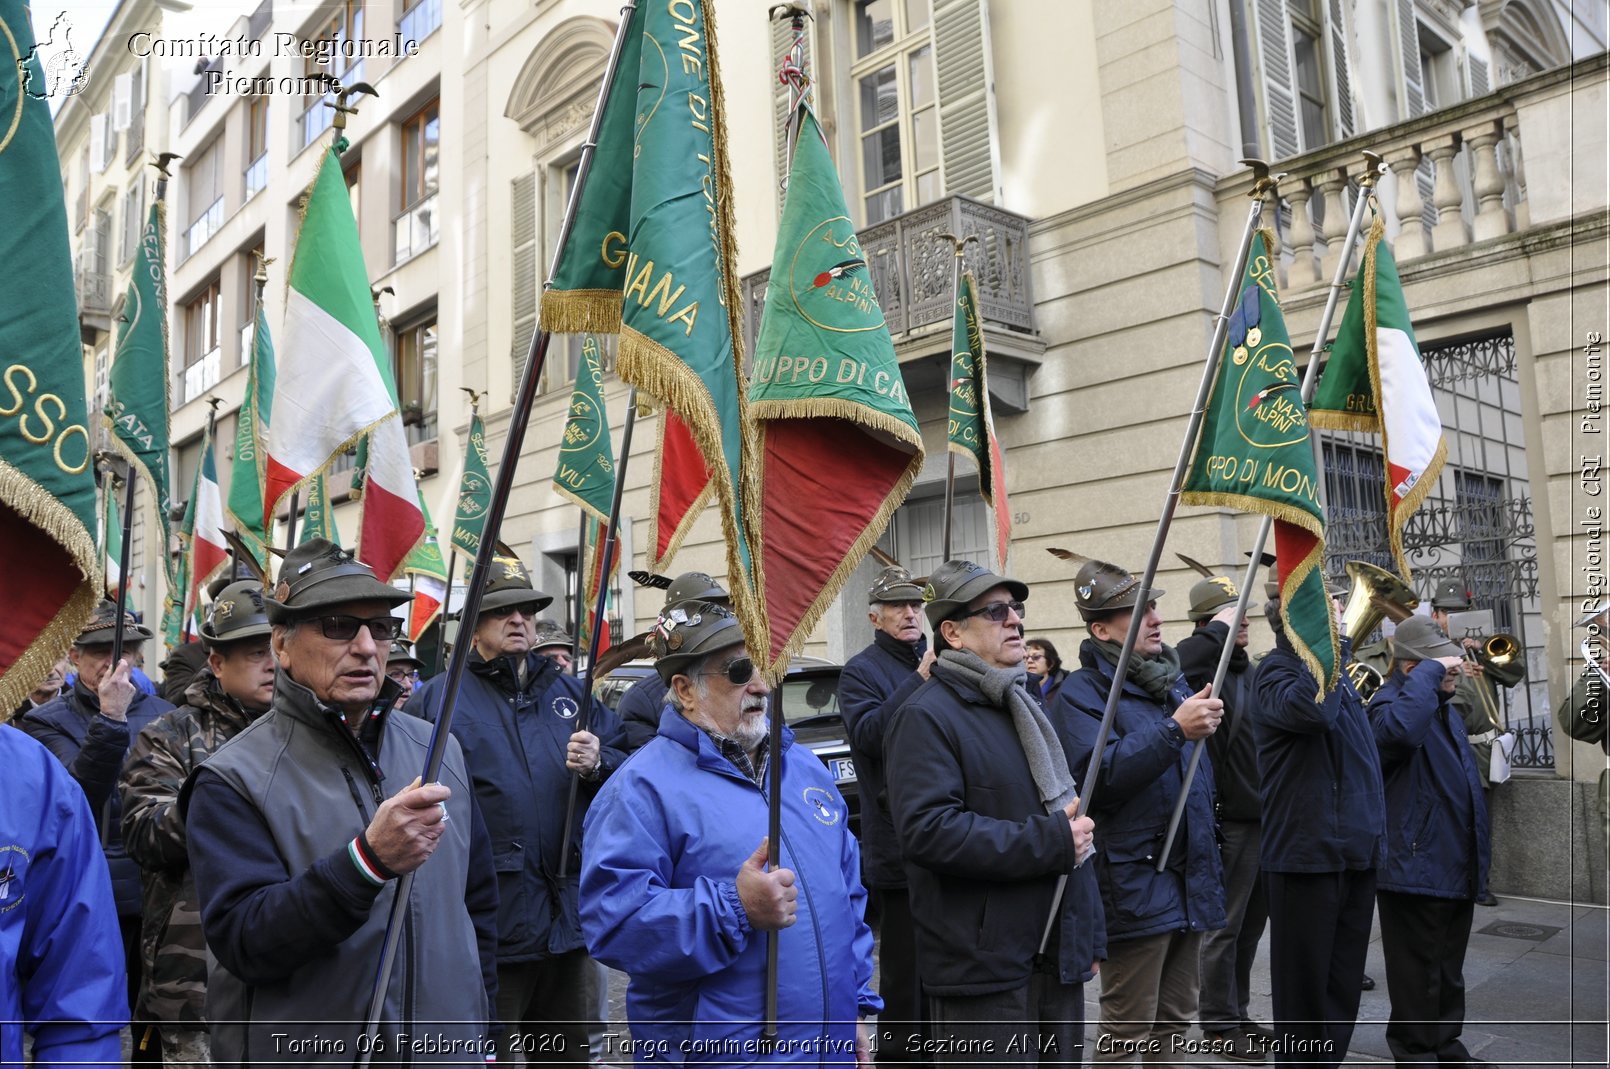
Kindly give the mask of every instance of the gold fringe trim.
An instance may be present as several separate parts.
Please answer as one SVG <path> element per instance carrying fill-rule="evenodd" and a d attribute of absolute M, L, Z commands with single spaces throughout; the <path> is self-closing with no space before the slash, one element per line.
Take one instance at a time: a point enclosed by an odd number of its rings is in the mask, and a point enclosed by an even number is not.
<path fill-rule="evenodd" d="M 920 437 L 909 424 L 860 403 L 837 397 L 782 399 L 757 401 L 750 405 L 750 416 L 756 425 L 771 420 L 818 419 L 828 418 L 845 420 L 866 429 L 880 432 L 917 451 L 919 458 L 923 453 L 923 444 Z"/>
<path fill-rule="evenodd" d="M 1441 436 L 1432 460 L 1426 470 L 1396 508 L 1389 507 L 1389 534 L 1391 546 L 1402 580 L 1412 585 L 1412 574 L 1407 562 L 1403 542 L 1403 532 L 1408 519 L 1424 502 L 1436 484 L 1447 459 L 1447 448 L 1446 437 Z M 1385 489 L 1389 499 L 1391 490 L 1389 484 Z"/>
<path fill-rule="evenodd" d="M 1254 512 L 1300 528 L 1314 535 L 1323 545 L 1324 537 L 1324 526 L 1322 521 L 1304 510 L 1245 495 L 1221 492 L 1186 491 L 1181 494 L 1182 504 L 1212 507 L 1224 507 L 1246 512 Z"/>
<path fill-rule="evenodd" d="M 615 334 L 621 329 L 623 299 L 621 290 L 584 289 L 567 291 L 549 290 L 541 294 L 540 321 L 543 329 L 554 334 L 594 333 Z"/>
<path fill-rule="evenodd" d="M 1280 612 L 1286 635 L 1301 658 L 1320 685 L 1314 700 L 1321 703 L 1339 680 L 1341 655 L 1335 615 L 1328 593 L 1322 590 L 1326 605 L 1325 617 L 1327 622 L 1330 645 L 1333 653 L 1331 669 L 1327 672 L 1321 664 L 1317 655 L 1300 636 L 1293 624 L 1289 612 L 1290 599 L 1284 596 L 1280 600 Z M 1322 535 L 1314 548 L 1293 571 L 1286 585 L 1294 592 L 1320 567 L 1324 552 L 1324 541 Z"/>
<path fill-rule="evenodd" d="M 0 675 L 0 725 L 4 724 L 55 662 L 63 655 L 89 618 L 100 596 L 96 588 L 99 552 L 91 535 L 78 515 L 22 471 L 0 457 L 0 500 L 64 549 L 83 578 L 53 619 Z"/>
<path fill-rule="evenodd" d="M 1328 409 L 1309 410 L 1310 425 L 1318 429 L 1372 433 L 1378 428 L 1378 421 L 1366 415 L 1355 413 L 1346 413 Z"/>
<path fill-rule="evenodd" d="M 569 500 L 591 516 L 597 519 L 600 523 L 607 524 L 609 518 L 606 513 L 602 513 L 584 499 L 568 489 L 554 484 L 554 491 L 560 496 Z"/>
<path fill-rule="evenodd" d="M 924 455 L 919 445 L 901 477 L 886 497 L 883 504 L 848 550 L 843 560 L 830 576 L 819 594 L 807 608 L 793 632 L 788 636 L 776 657 L 766 662 L 766 676 L 774 685 L 784 677 L 788 663 L 803 647 L 824 613 L 837 597 L 863 559 L 882 536 L 897 509 L 902 505 L 922 467 Z"/>

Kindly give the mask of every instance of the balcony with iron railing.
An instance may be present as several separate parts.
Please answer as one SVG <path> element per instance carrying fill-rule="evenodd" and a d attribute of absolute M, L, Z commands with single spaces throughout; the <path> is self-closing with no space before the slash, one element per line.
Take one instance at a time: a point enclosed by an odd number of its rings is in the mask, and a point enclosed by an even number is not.
<path fill-rule="evenodd" d="M 95 256 L 81 255 L 75 269 L 75 289 L 77 298 L 81 331 L 87 337 L 111 332 L 112 291 L 112 277 L 110 273 L 97 267 Z"/>
<path fill-rule="evenodd" d="M 886 220 L 859 232 L 862 255 L 901 362 L 905 364 L 948 347 L 953 311 L 954 246 L 946 234 L 978 238 L 964 247 L 963 264 L 977 279 L 980 309 L 991 359 L 991 394 L 1011 412 L 1027 409 L 1026 377 L 1045 347 L 1037 334 L 1029 265 L 1029 218 L 962 196 L 951 196 Z M 747 353 L 753 353 L 772 268 L 746 275 L 741 283 Z M 907 385 L 916 388 L 923 373 L 906 366 Z"/>
<path fill-rule="evenodd" d="M 420 42 L 440 27 L 442 19 L 442 0 L 419 0 L 404 13 L 399 21 L 398 29 L 403 42 Z"/>
<path fill-rule="evenodd" d="M 268 165 L 268 155 L 266 151 L 251 162 L 244 173 L 245 187 L 245 199 L 249 200 L 266 186 Z"/>
<path fill-rule="evenodd" d="M 185 368 L 182 380 L 182 394 L 180 403 L 185 404 L 196 399 L 221 380 L 221 349 L 215 346 L 198 360 Z"/>
<path fill-rule="evenodd" d="M 224 198 L 220 196 L 186 229 L 181 250 L 181 260 L 187 259 L 197 251 L 222 227 L 224 219 Z"/>
<path fill-rule="evenodd" d="M 1380 155 L 1389 171 L 1376 184 L 1388 239 L 1400 266 L 1421 262 L 1421 270 L 1461 269 L 1467 256 L 1504 252 L 1502 248 L 1605 207 L 1601 188 L 1596 204 L 1582 199 L 1594 182 L 1578 180 L 1584 161 L 1603 149 L 1603 130 L 1594 144 L 1581 144 L 1566 133 L 1578 128 L 1576 110 L 1591 106 L 1577 87 L 1581 82 L 1602 85 L 1608 65 L 1605 53 L 1570 66 L 1540 74 L 1490 93 L 1273 164 L 1271 171 L 1286 174 L 1278 186 L 1283 203 L 1279 224 L 1286 291 L 1294 295 L 1330 280 L 1335 273 L 1358 185 L 1366 170 L 1365 149 Z M 1251 177 L 1240 172 L 1219 184 L 1219 203 L 1226 208 L 1246 193 Z M 1543 187 L 1529 187 L 1528 174 L 1547 176 Z"/>

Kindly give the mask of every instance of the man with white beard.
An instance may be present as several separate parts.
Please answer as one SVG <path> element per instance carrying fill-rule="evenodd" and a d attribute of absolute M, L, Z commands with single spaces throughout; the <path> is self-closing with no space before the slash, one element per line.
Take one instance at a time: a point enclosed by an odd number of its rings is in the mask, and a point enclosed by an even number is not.
<path fill-rule="evenodd" d="M 859 877 L 859 850 L 848 827 L 846 807 L 825 767 L 784 728 L 780 760 L 782 866 L 767 872 L 768 791 L 772 790 L 767 711 L 770 687 L 746 653 L 738 620 L 724 606 L 697 600 L 666 607 L 649 638 L 669 706 L 654 736 L 600 788 L 586 819 L 581 878 L 581 919 L 589 950 L 598 961 L 629 974 L 627 1010 L 637 1063 L 748 1062 L 760 1054 L 768 934 L 779 946 L 778 1037 L 765 1060 L 845 1065 L 869 1062 L 868 1039 L 859 1019 L 882 1010 L 882 1001 L 870 988 L 874 939 L 864 919 L 866 894 Z"/>

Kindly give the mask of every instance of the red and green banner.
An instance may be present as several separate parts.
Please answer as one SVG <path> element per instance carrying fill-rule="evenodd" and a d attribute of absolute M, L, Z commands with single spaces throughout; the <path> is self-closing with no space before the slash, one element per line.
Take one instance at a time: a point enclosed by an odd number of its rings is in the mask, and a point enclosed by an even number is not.
<path fill-rule="evenodd" d="M 779 675 L 898 509 L 921 467 L 925 452 L 892 342 L 831 156 L 813 113 L 802 103 L 792 127 L 797 133 L 789 181 L 757 343 L 749 405 L 758 437 L 760 525 L 754 544 L 768 628 L 765 665 Z"/>
<path fill-rule="evenodd" d="M 616 472 L 609 421 L 603 395 L 603 371 L 601 351 L 596 337 L 589 333 L 583 339 L 582 354 L 562 436 L 560 452 L 552 482 L 556 492 L 576 503 L 596 519 L 607 523 L 612 505 Z"/>
<path fill-rule="evenodd" d="M 0 720 L 11 714 L 65 652 L 97 602 L 100 570 L 93 532 L 96 525 L 95 489 L 77 308 L 60 165 L 49 106 L 42 89 L 46 77 L 36 57 L 28 9 L 20 0 L 0 0 L 0 20 L 13 45 L 0 69 L 0 204 L 7 206 L 7 225 L 0 228 L 0 270 L 6 300 L 0 306 L 0 378 L 9 386 L 0 402 L 0 585 L 7 606 L 0 624 Z"/>
<path fill-rule="evenodd" d="M 441 553 L 437 531 L 421 492 L 418 504 L 425 519 L 425 536 L 405 560 L 403 570 L 409 578 L 413 596 L 408 627 L 409 641 L 417 643 L 423 633 L 435 619 L 446 599 L 448 588 L 448 576 L 446 563 Z"/>
<path fill-rule="evenodd" d="M 1431 492 L 1445 463 L 1447 452 L 1441 419 L 1417 343 L 1391 249 L 1384 239 L 1384 221 L 1377 210 L 1343 318 L 1310 409 L 1313 426 L 1381 434 L 1386 478 L 1383 485 L 1390 541 L 1400 576 L 1408 583 L 1412 578 L 1403 547 L 1403 531 L 1408 519 Z"/>
<path fill-rule="evenodd" d="M 952 336 L 952 357 L 949 380 L 948 443 L 950 451 L 970 457 L 978 468 L 979 492 L 994 514 L 999 568 L 1005 570 L 1011 527 L 1011 516 L 1007 497 L 1004 455 L 995 433 L 988 390 L 987 361 L 974 275 L 969 271 L 962 274 L 957 294 Z"/>
<path fill-rule="evenodd" d="M 1287 637 L 1317 680 L 1321 698 L 1336 684 L 1341 661 L 1334 610 L 1323 580 L 1324 514 L 1320 504 L 1309 417 L 1301 396 L 1301 382 L 1277 297 L 1271 235 L 1261 230 L 1254 234 L 1238 302 L 1228 324 L 1228 335 L 1185 482 L 1182 501 L 1187 504 L 1228 507 L 1273 517 L 1282 620 Z"/>
<path fill-rule="evenodd" d="M 728 556 L 727 581 L 747 636 L 763 632 L 763 612 L 754 594 L 750 470 L 745 455 L 750 448 L 742 366 L 741 325 L 724 100 L 708 0 L 632 7 L 617 70 L 602 117 L 597 148 L 578 202 L 576 219 L 542 302 L 543 327 L 553 332 L 620 332 L 618 372 L 681 421 L 704 464 L 720 506 Z M 661 522 L 683 532 L 689 517 L 666 516 L 663 492 L 657 500 Z M 686 455 L 673 461 L 681 474 L 692 470 Z M 656 546 L 669 544 L 657 533 Z"/>

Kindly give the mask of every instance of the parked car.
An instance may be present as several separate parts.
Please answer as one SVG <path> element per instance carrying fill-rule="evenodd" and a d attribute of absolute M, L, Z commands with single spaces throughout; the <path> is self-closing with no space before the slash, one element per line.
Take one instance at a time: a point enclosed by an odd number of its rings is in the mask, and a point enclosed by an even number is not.
<path fill-rule="evenodd" d="M 773 691 L 772 710 L 781 709 L 799 744 L 806 746 L 827 767 L 847 805 L 851 830 L 858 836 L 860 830 L 858 788 L 855 770 L 838 703 L 838 685 L 842 666 L 820 658 L 800 656 L 793 658 L 782 686 Z M 619 666 L 595 685 L 594 692 L 605 705 L 615 710 L 627 689 L 654 671 L 653 661 L 637 660 Z"/>

